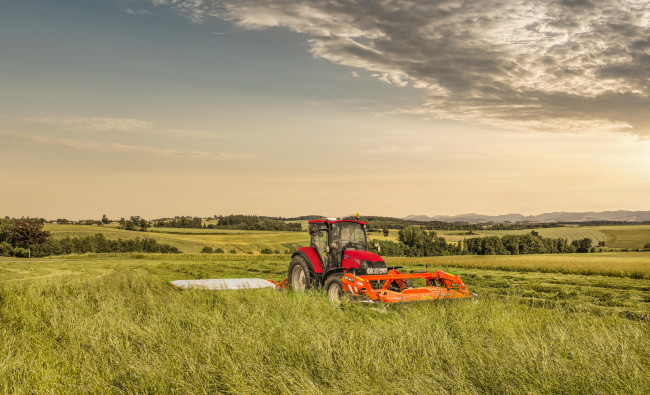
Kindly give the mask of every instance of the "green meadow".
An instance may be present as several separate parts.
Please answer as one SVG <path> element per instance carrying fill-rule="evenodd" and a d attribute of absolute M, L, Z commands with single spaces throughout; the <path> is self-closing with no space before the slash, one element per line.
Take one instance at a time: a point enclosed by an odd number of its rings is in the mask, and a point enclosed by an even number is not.
<path fill-rule="evenodd" d="M 607 248 L 622 249 L 642 249 L 646 243 L 650 243 L 650 225 L 623 225 L 619 226 L 572 226 L 545 228 L 538 228 L 534 229 L 541 237 L 548 238 L 565 238 L 570 242 L 574 240 L 578 240 L 586 238 L 590 238 L 595 246 L 599 242 L 604 241 Z M 472 235 L 468 235 L 466 231 L 454 231 L 440 230 L 436 231 L 438 235 L 444 237 L 449 242 L 455 242 L 467 238 L 476 237 L 497 236 L 501 237 L 505 235 L 512 234 L 520 235 L 530 233 L 533 229 L 525 229 L 521 230 L 482 230 L 474 231 Z M 384 240 L 397 240 L 398 230 L 390 230 L 388 237 L 384 237 L 381 233 L 370 233 L 368 238 L 374 238 Z"/>
<path fill-rule="evenodd" d="M 259 254 L 262 249 L 266 248 L 283 253 L 294 250 L 309 243 L 309 238 L 306 232 L 280 232 L 233 230 L 203 229 L 157 228 L 153 228 L 146 232 L 130 231 L 119 229 L 115 226 L 45 224 L 44 229 L 50 232 L 53 238 L 76 237 L 82 237 L 101 233 L 110 239 L 132 239 L 136 237 L 145 237 L 154 239 L 158 242 L 174 246 L 184 253 L 199 253 L 203 247 L 221 248 L 227 253 L 232 251 L 236 254 Z"/>
<path fill-rule="evenodd" d="M 0 258 L 0 392 L 9 393 L 399 393 L 629 393 L 642 394 L 650 392 L 650 280 L 620 273 L 598 273 L 610 258 L 624 267 L 629 256 L 636 270 L 650 271 L 650 253 L 620 254 L 575 254 L 557 257 L 568 267 L 575 263 L 587 267 L 589 261 L 572 260 L 575 256 L 594 258 L 594 272 L 571 273 L 551 262 L 545 271 L 533 270 L 525 256 L 519 256 L 522 270 L 516 270 L 516 258 L 505 267 L 491 264 L 491 257 L 472 257 L 467 261 L 483 268 L 464 266 L 458 257 L 388 259 L 389 265 L 405 265 L 405 270 L 421 268 L 442 269 L 461 275 L 470 290 L 479 294 L 478 301 L 447 301 L 388 306 L 348 305 L 334 306 L 319 292 L 305 294 L 264 289 L 233 291 L 178 290 L 167 283 L 170 279 L 252 277 L 284 279 L 289 259 L 286 255 L 210 254 L 94 254 L 34 259 Z"/>
<path fill-rule="evenodd" d="M 221 248 L 227 253 L 233 251 L 237 254 L 259 254 L 264 247 L 282 253 L 293 251 L 301 246 L 308 245 L 309 241 L 307 232 L 282 232 L 204 229 L 152 228 L 145 232 L 121 230 L 114 226 L 45 224 L 45 230 L 50 231 L 54 238 L 73 237 L 81 237 L 101 233 L 110 239 L 131 239 L 137 237 L 150 237 L 159 242 L 175 246 L 185 253 L 199 253 L 203 247 Z M 534 229 L 544 238 L 564 238 L 571 241 L 589 237 L 595 246 L 599 241 L 605 241 L 607 249 L 642 249 L 645 244 L 650 242 L 650 225 L 629 225 L 625 226 L 597 226 L 544 228 Z M 523 230 L 475 231 L 473 235 L 469 235 L 464 231 L 442 231 L 436 231 L 449 242 L 456 242 L 470 237 L 501 236 L 508 234 L 529 234 L 532 230 Z M 379 232 L 369 233 L 368 239 L 397 240 L 398 230 L 390 230 L 387 238 Z"/>

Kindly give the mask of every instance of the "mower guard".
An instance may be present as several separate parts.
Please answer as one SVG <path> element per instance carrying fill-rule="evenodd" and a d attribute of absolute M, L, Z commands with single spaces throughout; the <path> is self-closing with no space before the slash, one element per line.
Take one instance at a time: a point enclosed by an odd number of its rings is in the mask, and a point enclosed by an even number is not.
<path fill-rule="evenodd" d="M 342 279 L 344 293 L 363 296 L 373 301 L 380 301 L 387 304 L 389 303 L 419 301 L 433 300 L 453 298 L 465 298 L 474 296 L 466 287 L 459 276 L 455 276 L 442 271 L 403 274 L 394 269 L 383 275 L 356 275 L 352 273 L 346 273 Z M 410 287 L 407 280 L 425 279 L 427 285 L 423 287 Z M 371 282 L 381 282 L 381 288 L 373 288 Z"/>
<path fill-rule="evenodd" d="M 390 303 L 420 301 L 426 301 L 442 299 L 472 298 L 477 296 L 468 290 L 458 275 L 452 275 L 442 271 L 413 273 L 403 274 L 393 268 L 388 274 L 380 275 L 356 275 L 348 271 L 342 278 L 343 291 L 344 295 L 353 296 L 352 299 L 363 300 L 367 302 L 382 302 L 386 304 Z M 425 279 L 427 285 L 423 287 L 410 287 L 407 280 Z M 280 289 L 289 289 L 288 278 L 281 282 L 277 282 L 270 279 L 268 280 Z M 380 282 L 382 288 L 373 288 L 371 281 L 376 285 Z"/>

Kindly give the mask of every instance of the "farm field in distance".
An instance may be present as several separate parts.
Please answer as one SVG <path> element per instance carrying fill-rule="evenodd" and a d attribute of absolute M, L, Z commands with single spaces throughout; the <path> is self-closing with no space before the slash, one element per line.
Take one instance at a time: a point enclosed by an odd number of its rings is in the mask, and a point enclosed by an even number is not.
<path fill-rule="evenodd" d="M 234 249 L 238 254 L 259 253 L 264 247 L 284 253 L 309 244 L 307 232 L 286 232 L 206 229 L 152 228 L 145 232 L 120 230 L 115 225 L 107 226 L 85 225 L 61 225 L 47 223 L 44 228 L 56 238 L 69 237 L 81 237 L 101 233 L 110 239 L 131 239 L 137 237 L 148 237 L 160 242 L 175 246 L 185 253 L 199 253 L 203 247 L 222 248 L 226 253 Z M 570 241 L 589 237 L 595 246 L 599 241 L 605 241 L 606 248 L 623 249 L 641 249 L 645 244 L 650 242 L 650 225 L 625 225 L 621 226 L 597 226 L 542 228 L 534 229 L 544 238 L 565 238 Z M 438 235 L 444 237 L 449 243 L 472 237 L 497 236 L 501 237 L 508 234 L 523 234 L 530 233 L 531 229 L 520 230 L 476 231 L 474 235 L 467 235 L 465 231 L 437 231 Z M 391 229 L 388 237 L 384 237 L 380 232 L 368 233 L 368 239 L 397 240 L 398 230 Z"/>
<path fill-rule="evenodd" d="M 466 231 L 460 231 L 436 230 L 437 234 L 443 237 L 449 242 L 455 242 L 468 238 L 474 237 L 497 236 L 501 237 L 508 234 L 513 234 L 520 235 L 529 233 L 533 230 L 537 231 L 540 236 L 547 238 L 564 238 L 570 241 L 586 238 L 590 238 L 595 246 L 599 241 L 605 241 L 607 248 L 630 249 L 638 249 L 643 248 L 644 244 L 650 242 L 650 225 L 621 225 L 619 226 L 572 226 L 528 229 L 516 230 L 476 230 L 473 235 L 468 235 Z M 379 232 L 374 232 L 369 234 L 369 238 L 374 238 L 382 240 L 397 240 L 397 230 L 391 230 L 389 236 L 385 237 Z"/>
<path fill-rule="evenodd" d="M 273 250 L 278 250 L 282 253 L 294 250 L 309 243 L 309 238 L 307 232 L 281 232 L 234 230 L 208 229 L 153 228 L 146 232 L 130 231 L 119 229 L 115 226 L 73 225 L 45 224 L 44 229 L 51 232 L 53 238 L 74 237 L 82 237 L 101 233 L 110 239 L 132 239 L 136 237 L 154 239 L 158 242 L 169 244 L 178 248 L 185 253 L 199 253 L 203 247 L 221 248 L 227 253 L 233 250 L 238 254 L 246 254 L 250 253 L 257 254 L 264 248 L 269 248 Z"/>

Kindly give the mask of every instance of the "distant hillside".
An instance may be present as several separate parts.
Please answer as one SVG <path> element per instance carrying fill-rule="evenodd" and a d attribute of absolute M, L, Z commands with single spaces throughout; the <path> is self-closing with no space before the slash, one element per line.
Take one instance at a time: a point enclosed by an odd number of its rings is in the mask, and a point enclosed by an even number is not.
<path fill-rule="evenodd" d="M 470 222 L 474 223 L 479 222 L 582 222 L 605 221 L 645 222 L 650 220 L 650 211 L 628 211 L 621 210 L 617 211 L 591 212 L 555 212 L 536 215 L 526 216 L 519 214 L 493 215 L 495 216 L 471 213 L 452 216 L 441 216 L 411 215 L 404 218 L 408 220 L 419 221 Z"/>

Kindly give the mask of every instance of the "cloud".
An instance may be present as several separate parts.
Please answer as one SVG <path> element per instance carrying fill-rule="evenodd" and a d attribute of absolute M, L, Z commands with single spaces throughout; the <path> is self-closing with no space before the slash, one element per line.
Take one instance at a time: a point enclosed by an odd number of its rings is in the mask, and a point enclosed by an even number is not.
<path fill-rule="evenodd" d="M 0 116 L 0 123 L 10 123 L 15 122 L 25 124 L 40 124 L 57 127 L 70 131 L 93 132 L 118 132 L 145 133 L 172 136 L 181 137 L 192 137 L 204 139 L 225 139 L 223 135 L 213 133 L 209 131 L 185 129 L 163 129 L 156 127 L 152 122 L 128 118 L 90 117 L 69 116 L 49 117 L 31 117 L 13 118 Z"/>
<path fill-rule="evenodd" d="M 19 133 L 0 133 L 0 141 L 7 143 L 13 143 L 45 146 L 55 148 L 65 148 L 88 152 L 122 153 L 129 154 L 140 154 L 164 157 L 203 159 L 240 159 L 251 158 L 253 155 L 245 154 L 235 154 L 227 153 L 176 149 L 170 148 L 163 148 L 147 146 L 140 146 L 106 142 L 97 142 L 84 140 L 70 139 L 56 139 Z"/>
<path fill-rule="evenodd" d="M 127 118 L 88 117 L 66 116 L 68 117 L 24 117 L 17 120 L 22 123 L 35 123 L 58 126 L 68 129 L 92 131 L 139 131 L 152 129 L 153 125 L 151 122 Z"/>
<path fill-rule="evenodd" d="M 130 8 L 126 7 L 128 8 L 124 8 L 123 11 L 129 14 L 134 15 L 147 15 L 151 14 L 151 12 L 145 9 L 134 9 Z"/>
<path fill-rule="evenodd" d="M 392 145 L 394 146 L 382 146 L 375 148 L 369 148 L 362 150 L 364 152 L 377 155 L 396 154 L 410 155 L 417 154 L 421 154 L 430 153 L 431 149 L 428 147 L 420 146 L 400 147 Z"/>
<path fill-rule="evenodd" d="M 314 56 L 339 64 L 366 70 L 377 79 L 397 86 L 417 88 L 424 100 L 419 107 L 399 109 L 395 112 L 487 124 L 509 129 L 575 132 L 603 130 L 650 136 L 650 2 L 643 0 L 539 0 L 525 1 L 487 0 L 483 1 L 463 0 L 419 1 L 411 0 L 368 2 L 360 0 L 239 0 L 235 1 L 171 0 L 150 0 L 157 5 L 166 5 L 196 22 L 212 18 L 227 20 L 244 29 L 260 29 L 282 27 L 308 36 L 309 49 Z"/>

